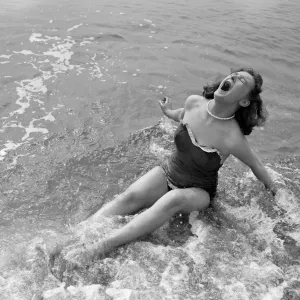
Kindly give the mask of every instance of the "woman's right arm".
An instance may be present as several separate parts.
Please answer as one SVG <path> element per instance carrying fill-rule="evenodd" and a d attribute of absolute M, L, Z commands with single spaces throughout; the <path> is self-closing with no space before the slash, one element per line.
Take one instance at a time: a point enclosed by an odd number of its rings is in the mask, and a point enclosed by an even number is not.
<path fill-rule="evenodd" d="M 163 100 L 159 100 L 159 103 L 162 110 L 165 115 L 169 118 L 177 122 L 181 122 L 179 121 L 182 120 L 184 115 L 184 108 L 175 109 L 175 110 L 172 109 L 171 100 L 167 97 L 166 96 Z"/>

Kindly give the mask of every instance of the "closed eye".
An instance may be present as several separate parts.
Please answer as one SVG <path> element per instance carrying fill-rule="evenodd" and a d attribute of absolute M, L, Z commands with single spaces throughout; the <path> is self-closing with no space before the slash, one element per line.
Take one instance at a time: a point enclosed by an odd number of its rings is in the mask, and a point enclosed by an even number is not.
<path fill-rule="evenodd" d="M 244 76 L 240 75 L 238 78 L 243 84 L 247 84 L 247 81 Z"/>
<path fill-rule="evenodd" d="M 234 83 L 236 80 L 237 77 L 245 86 L 247 83 L 247 81 L 245 77 L 244 76 L 237 73 L 233 73 L 231 77 L 231 78 L 233 81 Z"/>

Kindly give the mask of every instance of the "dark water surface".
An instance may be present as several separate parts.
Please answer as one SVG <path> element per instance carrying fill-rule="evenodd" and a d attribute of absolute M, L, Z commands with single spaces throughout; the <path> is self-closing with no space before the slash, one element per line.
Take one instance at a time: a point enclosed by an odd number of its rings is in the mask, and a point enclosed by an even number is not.
<path fill-rule="evenodd" d="M 300 164 L 299 156 L 300 138 L 300 57 L 299 22 L 300 2 L 296 0 L 240 1 L 236 0 L 214 1 L 89 1 L 0 1 L 0 160 L 1 181 L 0 210 L 0 299 L 214 299 L 259 300 L 300 299 L 300 228 L 299 196 Z M 105 220 L 96 226 L 85 222 L 75 226 L 103 204 L 125 189 L 130 183 L 164 159 L 171 152 L 174 124 L 164 119 L 157 102 L 162 95 L 171 96 L 174 108 L 182 106 L 187 95 L 201 93 L 204 84 L 228 73 L 230 67 L 251 66 L 258 70 L 264 78 L 264 98 L 270 117 L 265 127 L 254 131 L 249 140 L 253 148 L 263 160 L 281 189 L 275 199 L 265 191 L 249 170 L 231 158 L 221 172 L 215 212 L 190 217 L 193 237 L 185 226 L 168 224 L 146 239 L 121 248 L 110 257 L 95 264 L 90 270 L 71 275 L 70 288 L 64 289 L 65 280 L 53 276 L 48 267 L 48 257 L 36 251 L 34 246 L 69 229 L 84 241 L 104 235 L 130 219 Z"/>

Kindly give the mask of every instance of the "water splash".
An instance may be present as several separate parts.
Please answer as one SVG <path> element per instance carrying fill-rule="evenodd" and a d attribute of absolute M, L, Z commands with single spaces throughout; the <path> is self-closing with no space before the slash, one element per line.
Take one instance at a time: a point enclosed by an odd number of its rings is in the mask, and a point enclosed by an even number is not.
<path fill-rule="evenodd" d="M 297 242 L 289 245 L 286 240 L 297 238 L 298 210 L 299 201 L 292 189 L 297 189 L 286 176 L 298 176 L 292 172 L 286 173 L 271 165 L 272 170 L 279 176 L 282 188 L 274 200 L 262 187 L 246 168 L 242 168 L 238 161 L 232 160 L 221 169 L 218 196 L 215 201 L 215 208 L 205 212 L 191 214 L 188 223 L 167 223 L 150 236 L 116 249 L 104 259 L 95 262 L 87 269 L 79 269 L 66 277 L 58 275 L 64 273 L 62 262 L 57 261 L 58 271 L 53 271 L 53 267 L 49 267 L 49 258 L 45 249 L 46 238 L 51 233 L 41 228 L 40 237 L 21 242 L 21 254 L 11 253 L 11 263 L 3 265 L 0 290 L 5 300 L 12 296 L 27 300 L 39 296 L 45 299 L 114 299 L 214 299 L 218 300 L 237 299 L 257 300 L 266 299 L 287 299 L 298 294 L 296 286 L 300 283 L 299 266 L 296 261 Z M 99 190 L 93 190 L 93 184 L 99 188 L 100 181 L 103 202 L 109 201 L 133 181 L 137 173 L 141 174 L 156 164 L 172 151 L 171 143 L 174 127 L 164 120 L 155 126 L 149 127 L 134 134 L 127 140 L 112 147 L 81 152 L 75 157 L 66 155 L 60 167 L 50 167 L 50 156 L 52 152 L 59 153 L 58 146 L 67 147 L 67 139 L 64 145 L 59 145 L 59 138 L 54 138 L 48 142 L 52 146 L 44 155 L 49 158 L 44 161 L 48 166 L 47 172 L 39 172 L 40 181 L 33 189 L 43 190 L 44 196 L 59 192 L 60 199 L 67 199 L 70 192 L 74 191 L 74 200 L 78 210 L 83 211 L 87 208 L 86 196 L 95 194 L 99 203 Z M 131 220 L 132 217 L 106 219 L 96 224 L 85 221 L 67 228 L 65 234 L 76 236 L 78 242 L 88 243 L 96 239 L 100 239 Z M 178 239 L 184 226 L 190 232 L 182 239 Z M 291 168 L 299 169 L 300 161 L 296 157 Z M 37 161 L 42 158 L 38 155 L 33 159 Z M 38 244 L 43 251 L 36 251 Z M 11 175 L 9 181 L 18 178 Z"/>

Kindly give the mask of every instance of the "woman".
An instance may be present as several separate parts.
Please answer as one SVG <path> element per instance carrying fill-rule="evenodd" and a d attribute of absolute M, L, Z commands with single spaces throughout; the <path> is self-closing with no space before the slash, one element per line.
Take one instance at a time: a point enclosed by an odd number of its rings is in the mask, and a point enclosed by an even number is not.
<path fill-rule="evenodd" d="M 171 119 L 180 123 L 175 133 L 176 150 L 165 165 L 155 167 L 135 182 L 123 193 L 117 196 L 114 200 L 103 207 L 92 217 L 92 221 L 97 221 L 104 217 L 132 214 L 142 209 L 148 208 L 105 240 L 69 251 L 65 256 L 66 260 L 77 265 L 84 265 L 90 262 L 93 258 L 106 253 L 119 246 L 134 240 L 157 229 L 170 219 L 173 215 L 180 212 L 185 213 L 206 209 L 210 204 L 216 192 L 218 171 L 227 158 L 231 154 L 249 166 L 257 178 L 275 194 L 275 188 L 267 171 L 250 147 L 245 136 L 252 132 L 253 127 L 263 125 L 267 116 L 260 95 L 263 81 L 261 76 L 252 69 L 240 69 L 233 72 L 222 81 L 215 84 L 204 86 L 203 96 L 193 95 L 187 98 L 184 108 L 172 109 L 170 100 L 166 98 L 158 102 L 164 114 Z"/>

